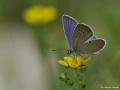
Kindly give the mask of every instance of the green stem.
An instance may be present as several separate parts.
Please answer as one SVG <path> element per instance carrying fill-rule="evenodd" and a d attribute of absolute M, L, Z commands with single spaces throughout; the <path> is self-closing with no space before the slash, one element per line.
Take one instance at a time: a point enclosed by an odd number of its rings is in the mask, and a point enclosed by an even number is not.
<path fill-rule="evenodd" d="M 86 66 L 81 66 L 81 67 L 76 69 L 66 68 L 64 70 L 64 76 L 62 80 L 63 81 L 69 86 L 73 88 L 73 90 L 85 90 L 86 89 L 86 85 L 85 80 L 86 79 L 85 74 L 86 70 Z"/>
<path fill-rule="evenodd" d="M 85 67 L 83 68 L 78 69 L 80 68 L 76 69 L 75 70 L 77 78 L 76 76 L 77 80 L 78 78 L 78 84 L 77 82 L 78 88 L 78 90 L 85 90 L 85 85 L 86 87 L 85 80 L 85 71 L 86 71 Z M 84 69 L 84 70 L 83 71 L 83 69 Z"/>

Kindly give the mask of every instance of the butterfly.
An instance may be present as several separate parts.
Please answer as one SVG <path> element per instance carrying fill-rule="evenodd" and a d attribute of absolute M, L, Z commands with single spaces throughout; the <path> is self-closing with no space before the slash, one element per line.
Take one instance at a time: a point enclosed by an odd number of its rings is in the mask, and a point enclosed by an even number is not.
<path fill-rule="evenodd" d="M 67 40 L 68 46 L 69 47 L 68 54 L 70 54 L 75 53 L 76 55 L 87 54 L 95 54 L 102 50 L 105 46 L 106 45 L 106 41 L 103 39 L 97 38 L 94 34 L 92 30 L 89 26 L 85 24 L 79 23 L 72 17 L 68 15 L 63 15 L 62 20 L 63 24 L 63 28 L 66 40 Z"/>

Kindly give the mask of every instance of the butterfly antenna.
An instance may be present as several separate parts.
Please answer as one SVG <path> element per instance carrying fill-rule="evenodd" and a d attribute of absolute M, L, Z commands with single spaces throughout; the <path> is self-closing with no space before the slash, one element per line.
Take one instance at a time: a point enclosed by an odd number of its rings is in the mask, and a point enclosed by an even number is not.
<path fill-rule="evenodd" d="M 70 49 L 52 49 L 54 50 L 50 50 L 53 51 L 68 51 Z"/>
<path fill-rule="evenodd" d="M 58 51 L 56 50 L 50 50 L 53 51 Z"/>

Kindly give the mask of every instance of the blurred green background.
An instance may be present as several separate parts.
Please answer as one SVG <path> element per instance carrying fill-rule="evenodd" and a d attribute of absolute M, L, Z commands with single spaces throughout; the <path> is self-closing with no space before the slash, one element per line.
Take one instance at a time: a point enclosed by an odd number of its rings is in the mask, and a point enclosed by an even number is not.
<path fill-rule="evenodd" d="M 52 52 L 51 49 L 62 49 L 67 48 L 67 46 L 64 35 L 63 30 L 62 23 L 61 19 L 63 14 L 67 14 L 75 18 L 78 22 L 83 23 L 90 25 L 93 29 L 97 37 L 105 39 L 107 42 L 105 49 L 99 54 L 92 56 L 92 60 L 88 65 L 88 69 L 86 73 L 87 83 L 87 90 L 101 90 L 101 87 L 107 86 L 110 87 L 120 87 L 120 77 L 119 79 L 120 73 L 120 29 L 119 31 L 120 23 L 120 0 L 0 0 L 0 90 L 62 90 L 70 90 L 63 82 L 61 82 L 58 78 L 60 71 L 60 67 L 57 63 L 58 60 L 63 58 L 66 52 L 62 51 Z M 23 11 L 28 8 L 36 5 L 39 6 L 50 6 L 54 7 L 56 11 L 55 13 L 56 17 L 48 23 L 31 24 L 25 21 L 22 16 Z M 49 12 L 47 16 L 51 15 Z M 107 90 L 103 88 L 102 88 L 102 90 Z M 113 88 L 108 90 L 114 90 Z M 120 90 L 120 88 L 116 89 Z"/>

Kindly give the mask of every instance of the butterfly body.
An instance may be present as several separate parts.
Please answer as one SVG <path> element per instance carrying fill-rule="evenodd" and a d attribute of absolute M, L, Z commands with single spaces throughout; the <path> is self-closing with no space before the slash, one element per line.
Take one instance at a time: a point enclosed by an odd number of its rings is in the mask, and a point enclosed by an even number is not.
<path fill-rule="evenodd" d="M 87 25 L 80 23 L 79 23 L 73 18 L 67 15 L 63 15 L 63 22 L 64 32 L 68 45 L 68 46 L 70 49 L 69 51 L 68 49 L 68 54 L 78 55 L 85 54 L 94 54 L 98 52 L 104 48 L 105 46 L 105 40 L 98 38 L 97 39 L 93 32 L 91 28 Z"/>
<path fill-rule="evenodd" d="M 80 53 L 81 55 L 80 50 L 69 50 L 68 49 L 67 54 L 72 55 L 70 54 L 75 55 L 80 55 Z"/>

